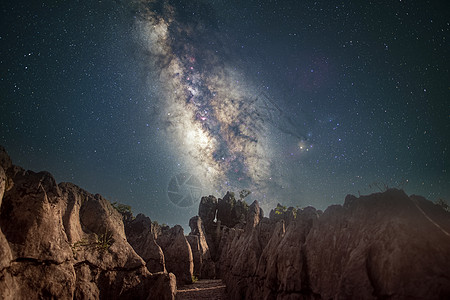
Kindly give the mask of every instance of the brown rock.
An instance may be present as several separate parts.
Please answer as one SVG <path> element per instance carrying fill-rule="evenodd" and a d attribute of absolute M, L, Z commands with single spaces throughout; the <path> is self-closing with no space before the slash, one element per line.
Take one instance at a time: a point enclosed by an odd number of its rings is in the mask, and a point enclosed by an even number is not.
<path fill-rule="evenodd" d="M 6 281 L 0 284 L 11 285 L 5 292 L 18 298 L 26 298 L 31 295 L 44 298 L 48 296 L 63 298 L 71 298 L 75 287 L 75 274 L 72 262 L 72 250 L 62 227 L 62 214 L 60 202 L 61 194 L 56 182 L 50 174 L 45 172 L 38 173 L 28 172 L 18 172 L 13 179 L 14 185 L 11 190 L 5 193 L 1 209 L 0 220 L 0 226 L 11 250 L 11 258 L 7 272 Z M 7 247 L 2 241 L 3 249 Z"/>
<path fill-rule="evenodd" d="M 15 281 L 7 270 L 11 265 L 12 258 L 12 254 L 7 240 L 0 227 L 0 279 L 0 291 L 4 291 L 3 297 L 6 299 L 12 299 L 14 295 L 14 291 L 18 290 L 18 287 Z M 0 166 L 0 210 L 1 206 L 3 197 L 6 187 L 6 182 L 7 178 L 2 166 Z"/>
<path fill-rule="evenodd" d="M 307 261 L 310 272 L 311 289 L 326 298 L 334 297 L 343 298 L 351 296 L 364 299 L 391 297 L 399 299 L 415 298 L 420 299 L 442 299 L 450 297 L 450 280 L 446 275 L 450 267 L 450 234 L 450 215 L 424 198 L 412 196 L 408 197 L 403 191 L 395 190 L 388 191 L 358 198 L 348 196 L 343 207 L 337 206 L 328 208 L 314 226 L 306 242 L 308 252 Z M 322 269 L 327 272 L 319 273 Z"/>
<path fill-rule="evenodd" d="M 142 214 L 138 214 L 135 219 L 126 224 L 125 228 L 127 239 L 130 244 L 139 256 L 143 258 L 147 265 L 147 269 L 151 272 L 165 272 L 165 261 L 163 252 L 160 246 L 156 243 L 154 235 L 152 231 L 152 223 L 150 219 Z"/>
<path fill-rule="evenodd" d="M 45 172 L 36 173 L 28 171 L 23 173 L 19 173 L 13 178 L 14 184 L 13 188 L 4 195 L 0 217 L 0 226 L 8 241 L 15 258 L 31 258 L 38 261 L 51 261 L 58 265 L 68 261 L 72 258 L 72 252 L 65 233 L 62 226 L 62 209 L 60 201 L 61 197 L 61 193 L 54 179 L 49 173 Z"/>
<path fill-rule="evenodd" d="M 6 174 L 3 168 L 3 167 L 0 166 L 0 208 L 1 206 L 3 197 L 5 190 L 6 192 L 6 187 L 7 179 Z"/>
<path fill-rule="evenodd" d="M 201 274 L 201 270 L 203 262 L 199 240 L 199 237 L 195 235 L 187 235 L 186 238 L 191 248 L 193 259 L 193 266 L 194 264 L 193 274 L 196 278 L 200 278 Z"/>
<path fill-rule="evenodd" d="M 74 185 L 65 183 L 58 186 L 52 176 L 46 172 L 34 173 L 11 165 L 6 174 L 13 184 L 4 194 L 0 209 L 0 298 L 5 299 L 100 299 L 175 299 L 174 275 L 166 274 L 150 274 L 145 266 L 145 262 L 134 251 L 126 240 L 122 218 L 109 202 L 99 195 L 94 196 Z M 0 183 L 3 177 L 0 173 Z"/>
<path fill-rule="evenodd" d="M 211 195 L 207 197 L 202 197 L 199 206 L 199 211 L 198 215 L 203 221 L 205 228 L 209 232 L 214 223 L 214 221 L 216 217 L 217 205 L 218 201 L 217 200 L 214 196 Z"/>
<path fill-rule="evenodd" d="M 3 168 L 5 172 L 11 167 L 12 167 L 12 163 L 11 159 L 3 146 L 0 145 L 0 167 L 2 167 Z"/>
<path fill-rule="evenodd" d="M 215 278 L 215 265 L 212 259 L 209 247 L 204 233 L 204 229 L 201 217 L 196 216 L 190 219 L 189 224 L 191 231 L 190 235 L 187 237 L 192 249 L 194 258 L 194 272 L 198 278 L 202 278 L 209 279 Z M 198 255 L 200 257 L 196 259 L 196 255 L 194 248 L 197 249 L 197 242 L 198 244 Z M 198 265 L 196 270 L 196 260 Z M 192 239 L 191 236 L 197 237 Z"/>
<path fill-rule="evenodd" d="M 171 228 L 162 228 L 162 233 L 157 237 L 157 242 L 161 247 L 164 254 L 166 265 L 166 269 L 170 272 L 174 273 L 176 277 L 177 283 L 182 284 L 192 283 L 192 279 L 194 268 L 192 251 L 190 246 L 184 235 L 182 226 L 177 225 Z"/>
<path fill-rule="evenodd" d="M 296 211 L 295 218 L 288 219 L 290 224 L 284 230 L 285 217 L 277 221 L 264 218 L 258 221 L 256 207 L 250 207 L 245 230 L 224 227 L 221 232 L 221 237 L 217 265 L 220 275 L 226 283 L 230 299 L 372 299 L 381 298 L 404 299 L 446 299 L 450 297 L 450 280 L 447 275 L 450 268 L 450 214 L 426 199 L 415 196 L 408 197 L 403 191 L 389 190 L 384 193 L 375 194 L 358 198 L 350 195 L 343 206 L 337 205 L 331 206 L 323 213 L 310 207 Z"/>

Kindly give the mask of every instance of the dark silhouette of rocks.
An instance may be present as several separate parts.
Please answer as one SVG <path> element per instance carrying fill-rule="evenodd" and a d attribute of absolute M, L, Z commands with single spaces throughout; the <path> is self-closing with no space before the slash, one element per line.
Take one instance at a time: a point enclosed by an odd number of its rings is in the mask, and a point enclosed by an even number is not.
<path fill-rule="evenodd" d="M 347 196 L 344 205 L 332 205 L 323 213 L 311 207 L 303 209 L 283 208 L 279 214 L 271 213 L 271 218 L 260 218 L 258 202 L 254 202 L 249 208 L 245 227 L 230 228 L 219 224 L 216 267 L 218 276 L 225 281 L 230 299 L 450 299 L 450 259 L 450 214 L 431 202 L 419 196 L 408 197 L 402 190 L 390 189 L 385 192 L 359 197 Z"/>
<path fill-rule="evenodd" d="M 200 202 L 199 209 L 199 216 L 203 222 L 204 227 L 207 232 L 211 232 L 214 230 L 215 226 L 215 221 L 218 201 L 217 200 L 214 196 L 211 195 L 207 197 L 202 197 Z"/>
<path fill-rule="evenodd" d="M 165 272 L 165 260 L 163 251 L 156 241 L 155 230 L 155 226 L 149 218 L 142 214 L 138 214 L 135 219 L 125 222 L 125 229 L 127 240 L 139 256 L 143 258 L 147 265 L 147 269 L 151 272 Z"/>
<path fill-rule="evenodd" d="M 200 217 L 197 216 L 190 219 L 189 224 L 191 231 L 187 238 L 191 246 L 193 252 L 194 260 L 194 274 L 197 278 L 204 279 L 208 279 L 215 278 L 215 265 L 212 259 L 210 251 L 205 235 L 205 230 L 202 221 Z"/>
<path fill-rule="evenodd" d="M 192 283 L 192 279 L 194 270 L 192 250 L 184 234 L 183 229 L 179 224 L 171 228 L 167 226 L 161 228 L 161 232 L 157 238 L 157 242 L 161 247 L 164 253 L 166 266 L 167 270 L 175 274 L 178 283 L 183 284 Z"/>
<path fill-rule="evenodd" d="M 121 211 L 100 195 L 93 195 L 70 183 L 57 184 L 51 174 L 45 172 L 35 173 L 13 165 L 5 150 L 0 146 L 0 299 L 175 299 L 178 285 L 191 284 L 196 277 L 202 279 L 222 279 L 226 286 L 227 294 L 220 280 L 202 281 L 191 288 L 183 286 L 179 298 L 214 297 L 235 299 L 450 299 L 450 213 L 421 196 L 407 196 L 402 190 L 390 189 L 384 192 L 361 197 L 347 196 L 343 205 L 332 205 L 323 212 L 312 207 L 302 209 L 278 205 L 266 217 L 256 200 L 250 206 L 229 192 L 221 200 L 211 196 L 201 198 L 198 215 L 189 220 L 190 234 L 185 236 L 181 226 L 161 226 L 140 213 L 135 219 L 129 211 Z"/>

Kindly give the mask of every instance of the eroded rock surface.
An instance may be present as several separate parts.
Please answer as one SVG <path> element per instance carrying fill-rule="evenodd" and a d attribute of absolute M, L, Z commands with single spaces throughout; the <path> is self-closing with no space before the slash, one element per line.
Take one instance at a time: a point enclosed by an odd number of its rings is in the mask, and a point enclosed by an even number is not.
<path fill-rule="evenodd" d="M 272 218 L 259 218 L 257 202 L 250 206 L 244 228 L 220 226 L 217 266 L 219 274 L 226 284 L 230 299 L 410 299 L 446 299 L 450 297 L 450 278 L 447 273 L 450 268 L 450 214 L 426 199 L 416 196 L 409 197 L 402 191 L 393 189 L 385 192 L 361 197 L 348 196 L 344 205 L 332 205 L 323 213 L 311 207 L 300 209 L 283 208 L 280 214 L 271 213 Z"/>
<path fill-rule="evenodd" d="M 0 210 L 0 299 L 174 299 L 176 291 L 175 279 L 173 275 L 166 273 L 149 273 L 144 261 L 133 249 L 127 241 L 121 216 L 108 201 L 99 195 L 93 195 L 70 183 L 57 184 L 51 174 L 45 172 L 35 173 L 10 164 L 6 153 L 0 150 L 0 190 L 4 192 Z M 6 173 L 7 188 L 2 188 Z"/>
<path fill-rule="evenodd" d="M 195 262 L 194 263 L 194 274 L 199 278 L 208 278 L 210 279 L 215 278 L 215 265 L 212 259 L 210 251 L 208 244 L 206 240 L 205 231 L 202 220 L 200 217 L 197 216 L 190 219 L 189 224 L 191 229 L 191 233 L 187 237 L 192 249 Z"/>
<path fill-rule="evenodd" d="M 164 254 L 161 248 L 157 243 L 152 229 L 155 226 L 150 219 L 142 214 L 138 214 L 134 220 L 127 222 L 125 227 L 127 239 L 133 248 L 145 261 L 150 272 L 165 272 L 165 263 Z"/>
<path fill-rule="evenodd" d="M 192 283 L 193 274 L 194 268 L 192 250 L 184 234 L 183 228 L 179 225 L 177 225 L 171 228 L 167 227 L 162 227 L 161 233 L 157 238 L 157 242 L 161 247 L 164 253 L 166 265 L 166 269 L 170 272 L 174 273 L 179 284 L 185 284 Z"/>

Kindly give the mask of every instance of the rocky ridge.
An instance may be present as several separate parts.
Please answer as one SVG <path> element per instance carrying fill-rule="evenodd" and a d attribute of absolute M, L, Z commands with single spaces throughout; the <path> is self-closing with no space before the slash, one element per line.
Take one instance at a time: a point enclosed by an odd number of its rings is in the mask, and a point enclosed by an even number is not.
<path fill-rule="evenodd" d="M 384 192 L 356 198 L 350 195 L 346 197 L 344 205 L 332 205 L 323 212 L 310 207 L 302 209 L 285 208 L 280 205 L 269 214 L 270 218 L 264 218 L 256 200 L 246 212 L 246 219 L 232 228 L 221 225 L 219 206 L 210 205 L 215 202 L 212 196 L 203 198 L 198 213 L 206 216 L 217 215 L 216 222 L 209 219 L 205 226 L 208 240 L 214 245 L 217 275 L 226 282 L 229 299 L 450 299 L 450 233 L 450 213 L 420 196 L 407 196 L 402 190 L 390 189 Z"/>
<path fill-rule="evenodd" d="M 278 205 L 266 218 L 257 201 L 249 205 L 229 192 L 221 199 L 210 196 L 201 198 L 198 215 L 190 219 L 191 234 L 185 236 L 181 226 L 161 226 L 140 213 L 134 218 L 128 213 L 120 212 L 100 195 L 93 195 L 70 183 L 57 183 L 48 172 L 34 173 L 13 165 L 5 150 L 0 147 L 0 299 L 176 299 L 177 286 L 193 283 L 197 278 L 206 279 L 222 278 L 227 287 L 226 299 L 450 299 L 450 213 L 420 196 L 408 196 L 401 190 L 390 189 L 384 192 L 361 197 L 347 196 L 344 205 L 332 205 L 323 212 L 312 207 L 300 209 Z M 183 287 L 179 297 L 196 297 L 193 289 Z M 219 281 L 215 281 L 221 294 L 225 298 Z"/>
<path fill-rule="evenodd" d="M 121 214 L 111 206 L 110 202 L 99 195 L 93 195 L 70 183 L 57 184 L 51 174 L 44 172 L 35 173 L 13 165 L 5 150 L 0 147 L 0 299 L 175 299 L 176 289 L 175 276 L 161 268 L 157 270 L 147 264 L 136 252 L 127 240 Z"/>

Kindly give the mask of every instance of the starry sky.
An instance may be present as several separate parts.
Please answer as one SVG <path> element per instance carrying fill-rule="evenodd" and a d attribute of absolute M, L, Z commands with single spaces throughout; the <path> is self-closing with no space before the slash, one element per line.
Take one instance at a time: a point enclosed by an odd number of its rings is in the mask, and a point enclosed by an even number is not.
<path fill-rule="evenodd" d="M 252 191 L 246 202 L 258 199 L 266 212 L 278 203 L 301 207 L 311 205 L 324 210 L 329 204 L 341 204 L 347 194 L 367 194 L 382 190 L 385 186 L 403 188 L 408 194 L 420 194 L 434 201 L 440 198 L 450 201 L 450 4 L 446 1 L 276 1 L 200 0 L 32 1 L 15 0 L 0 3 L 0 141 L 17 165 L 36 171 L 46 170 L 52 173 L 58 182 L 70 181 L 93 193 L 100 193 L 110 200 L 131 205 L 135 214 L 141 212 L 162 223 L 187 225 L 189 218 L 197 214 L 199 196 L 212 194 L 219 198 L 228 190 L 238 192 L 244 188 Z"/>

